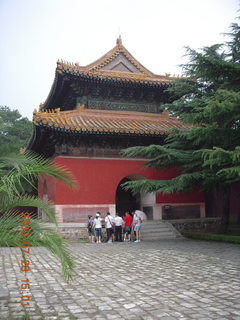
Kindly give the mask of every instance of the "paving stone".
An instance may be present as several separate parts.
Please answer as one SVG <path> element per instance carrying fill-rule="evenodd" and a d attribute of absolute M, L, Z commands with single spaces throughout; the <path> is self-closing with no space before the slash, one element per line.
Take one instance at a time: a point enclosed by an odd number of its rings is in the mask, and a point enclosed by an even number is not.
<path fill-rule="evenodd" d="M 129 309 L 133 308 L 137 305 L 133 304 L 124 304 L 124 306 L 123 304 L 124 308 Z"/>
<path fill-rule="evenodd" d="M 153 242 L 141 242 L 137 247 L 132 244 L 114 243 L 110 246 L 106 244 L 99 246 L 80 243 L 71 244 L 71 247 L 76 257 L 76 276 L 73 282 L 67 283 L 63 278 L 58 260 L 44 248 L 32 248 L 31 255 L 32 268 L 27 275 L 31 285 L 29 307 L 26 308 L 31 320 L 68 320 L 72 319 L 89 320 L 190 320 L 240 320 L 240 305 L 239 301 L 240 291 L 240 246 L 229 244 L 178 239 L 174 240 L 164 240 Z M 21 320 L 24 310 L 20 303 L 21 295 L 19 285 L 24 276 L 19 270 L 19 261 L 21 257 L 15 248 L 0 248 L 0 283 L 9 293 L 7 299 L 0 300 L 0 319 L 7 320 L 12 319 Z"/>

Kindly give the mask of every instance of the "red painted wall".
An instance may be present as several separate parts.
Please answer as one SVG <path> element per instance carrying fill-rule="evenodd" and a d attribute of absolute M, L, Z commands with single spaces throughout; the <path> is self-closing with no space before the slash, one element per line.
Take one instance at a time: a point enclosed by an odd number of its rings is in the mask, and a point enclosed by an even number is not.
<path fill-rule="evenodd" d="M 47 188 L 50 193 L 49 199 L 53 201 L 57 204 L 114 204 L 117 186 L 122 179 L 130 175 L 139 175 L 144 178 L 155 179 L 169 179 L 175 176 L 176 172 L 173 170 L 156 171 L 152 168 L 144 168 L 143 165 L 146 161 L 129 160 L 97 159 L 86 159 L 62 157 L 60 156 L 55 158 L 55 162 L 68 168 L 74 175 L 79 184 L 77 190 L 71 190 L 60 182 L 50 178 L 47 178 Z M 197 192 L 192 192 L 187 195 L 182 194 L 170 195 L 157 195 L 157 203 L 164 203 L 168 202 L 175 203 L 184 203 L 199 202 L 203 201 L 203 195 Z M 43 187 L 39 184 L 39 195 L 41 196 Z"/>
<path fill-rule="evenodd" d="M 190 191 L 192 192 L 185 193 L 167 194 L 161 195 L 163 194 L 158 194 L 156 197 L 156 202 L 159 203 L 193 203 L 204 202 L 204 194 L 200 192 L 194 191 Z"/>

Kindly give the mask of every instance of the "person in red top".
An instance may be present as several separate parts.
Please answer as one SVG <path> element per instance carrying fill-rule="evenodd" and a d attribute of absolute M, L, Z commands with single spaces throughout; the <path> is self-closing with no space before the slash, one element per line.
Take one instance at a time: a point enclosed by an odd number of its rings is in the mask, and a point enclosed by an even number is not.
<path fill-rule="evenodd" d="M 124 220 L 124 242 L 129 242 L 131 237 L 131 231 L 133 219 L 129 212 L 126 212 Z"/>

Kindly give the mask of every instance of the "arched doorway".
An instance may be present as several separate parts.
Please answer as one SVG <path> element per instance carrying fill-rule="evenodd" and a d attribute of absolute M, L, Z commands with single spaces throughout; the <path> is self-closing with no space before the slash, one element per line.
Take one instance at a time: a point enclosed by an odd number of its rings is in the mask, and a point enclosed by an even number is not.
<path fill-rule="evenodd" d="M 127 177 L 123 179 L 122 179 L 118 185 L 116 192 L 116 212 L 118 212 L 120 216 L 123 216 L 126 211 L 131 212 L 135 210 L 140 210 L 140 200 L 141 202 L 140 194 L 134 195 L 131 192 L 131 191 L 124 190 L 121 185 L 126 182 L 133 180 Z"/>

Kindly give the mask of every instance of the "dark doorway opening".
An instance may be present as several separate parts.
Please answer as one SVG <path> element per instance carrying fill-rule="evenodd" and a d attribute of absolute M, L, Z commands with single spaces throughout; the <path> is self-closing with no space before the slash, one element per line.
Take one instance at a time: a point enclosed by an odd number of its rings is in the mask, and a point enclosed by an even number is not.
<path fill-rule="evenodd" d="M 116 212 L 118 212 L 120 216 L 123 216 L 125 212 L 131 212 L 135 210 L 140 210 L 140 194 L 134 195 L 130 192 L 132 191 L 127 191 L 122 188 L 121 185 L 122 184 L 131 180 L 127 178 L 125 178 L 121 180 L 117 188 L 116 195 Z"/>

